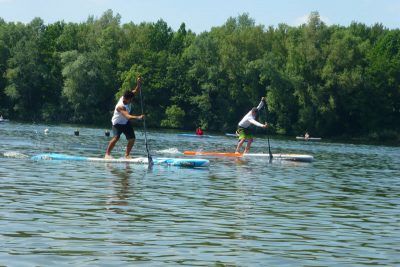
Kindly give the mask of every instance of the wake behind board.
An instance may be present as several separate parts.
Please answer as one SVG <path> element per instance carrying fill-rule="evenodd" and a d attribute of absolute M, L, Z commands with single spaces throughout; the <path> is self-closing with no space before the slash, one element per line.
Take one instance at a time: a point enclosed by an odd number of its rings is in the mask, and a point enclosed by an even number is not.
<path fill-rule="evenodd" d="M 323 138 L 314 137 L 310 137 L 306 139 L 306 138 L 302 136 L 298 136 L 297 135 L 296 140 L 309 141 L 319 141 Z"/>
<path fill-rule="evenodd" d="M 202 138 L 215 138 L 216 136 L 207 135 L 203 135 L 189 134 L 176 134 L 179 136 L 183 137 L 187 137 Z"/>
<path fill-rule="evenodd" d="M 207 156 L 212 156 L 233 157 L 241 158 L 246 157 L 268 157 L 269 159 L 269 154 L 263 153 L 245 153 L 247 154 L 240 153 L 218 152 L 213 152 L 191 151 L 184 151 L 184 154 L 187 155 L 198 156 L 196 155 Z M 295 154 L 273 154 L 273 159 L 276 160 L 286 160 L 291 161 L 308 162 L 312 162 L 313 160 L 313 156 L 309 155 Z"/>
<path fill-rule="evenodd" d="M 56 160 L 79 161 L 97 162 L 114 163 L 118 163 L 141 164 L 148 164 L 148 157 L 138 157 L 130 159 L 120 158 L 111 158 L 111 159 L 91 157 L 76 156 L 63 154 L 53 153 L 44 153 L 46 154 L 41 154 L 31 157 L 32 160 Z M 172 158 L 153 158 L 154 165 L 163 165 L 174 166 L 195 168 L 208 167 L 209 165 L 209 160 L 204 159 Z"/>

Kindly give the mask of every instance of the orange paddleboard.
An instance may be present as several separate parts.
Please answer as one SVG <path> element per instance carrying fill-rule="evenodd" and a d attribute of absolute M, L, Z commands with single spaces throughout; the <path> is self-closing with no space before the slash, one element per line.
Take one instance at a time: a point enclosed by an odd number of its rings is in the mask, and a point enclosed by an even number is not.
<path fill-rule="evenodd" d="M 243 153 L 239 153 L 225 152 L 212 152 L 194 151 L 184 151 L 184 154 L 187 155 L 200 155 L 213 156 L 217 156 L 234 157 L 242 157 L 243 155 Z"/>

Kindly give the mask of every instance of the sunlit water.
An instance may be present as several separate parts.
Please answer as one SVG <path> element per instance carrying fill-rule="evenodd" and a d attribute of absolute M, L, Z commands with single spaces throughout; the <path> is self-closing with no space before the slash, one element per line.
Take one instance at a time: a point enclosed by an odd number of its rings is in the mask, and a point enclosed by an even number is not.
<path fill-rule="evenodd" d="M 8 122 L 0 125 L 0 266 L 108 266 L 123 265 L 169 266 L 180 265 L 195 266 L 214 265 L 257 266 L 327 266 L 400 265 L 400 148 L 393 147 L 282 140 L 271 139 L 272 152 L 311 154 L 315 157 L 314 163 L 269 162 L 265 159 L 240 160 L 228 158 L 210 158 L 211 166 L 206 170 L 156 166 L 151 172 L 143 165 L 112 164 L 60 161 L 31 161 L 30 157 L 45 151 L 88 156 L 103 156 L 109 138 L 104 136 L 104 129 L 80 127 L 80 136 L 73 136 L 75 128 L 68 126 L 34 125 Z M 183 150 L 233 151 L 236 143 L 235 138 L 222 136 L 204 139 L 178 137 L 176 133 L 151 131 L 148 137 L 152 155 L 183 157 Z M 134 155 L 145 155 L 143 133 L 137 130 L 138 139 L 134 149 Z M 252 152 L 267 152 L 267 140 L 259 137 L 254 143 Z M 113 152 L 114 157 L 122 156 L 127 141 L 122 137 Z"/>

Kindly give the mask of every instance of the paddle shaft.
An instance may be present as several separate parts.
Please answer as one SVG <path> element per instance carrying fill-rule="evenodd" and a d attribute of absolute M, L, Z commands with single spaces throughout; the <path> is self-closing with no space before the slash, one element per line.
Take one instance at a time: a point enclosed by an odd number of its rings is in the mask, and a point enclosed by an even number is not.
<path fill-rule="evenodd" d="M 148 147 L 147 134 L 146 125 L 146 121 L 144 116 L 143 121 L 143 123 L 145 139 L 145 145 L 147 153 L 147 155 L 150 167 L 152 164 L 153 166 L 153 160 L 151 156 Z M 142 88 L 140 85 L 139 91 L 141 106 L 141 110 L 143 116 L 144 114 L 143 101 L 142 92 Z"/>
<path fill-rule="evenodd" d="M 269 157 L 269 161 L 271 162 L 273 157 L 270 146 L 270 144 L 268 132 L 268 127 L 267 130 L 267 139 L 268 143 Z M 264 101 L 264 106 L 266 119 L 266 121 L 268 116 L 267 111 L 267 105 L 265 99 Z"/>

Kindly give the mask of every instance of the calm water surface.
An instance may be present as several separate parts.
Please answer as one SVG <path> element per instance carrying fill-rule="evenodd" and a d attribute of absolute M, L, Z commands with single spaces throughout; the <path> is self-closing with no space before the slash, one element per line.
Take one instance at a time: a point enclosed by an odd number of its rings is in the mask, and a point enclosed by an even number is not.
<path fill-rule="evenodd" d="M 203 170 L 156 166 L 151 172 L 141 165 L 112 164 L 59 161 L 31 161 L 30 157 L 41 152 L 54 152 L 88 156 L 103 156 L 108 140 L 104 135 L 104 129 L 80 128 L 80 137 L 74 136 L 72 127 L 10 123 L 0 123 L 0 265 L 15 266 L 109 266 L 121 265 L 172 266 L 176 265 L 197 266 L 211 265 L 262 266 L 360 266 L 369 265 L 400 266 L 400 148 L 392 147 L 281 140 L 271 139 L 273 153 L 281 152 L 311 154 L 316 158 L 313 163 L 274 162 L 270 164 L 264 159 L 241 160 L 226 158 L 211 158 L 211 168 Z M 222 136 L 208 139 L 183 139 L 175 134 L 152 131 L 150 135 L 150 146 L 153 154 L 162 156 L 185 157 L 179 153 L 185 150 L 235 150 L 235 138 Z M 267 140 L 259 137 L 253 145 L 253 152 L 267 152 Z M 133 153 L 144 156 L 143 133 L 137 130 L 138 139 Z M 122 156 L 126 141 L 122 138 L 113 152 L 115 157 Z M 46 127 L 50 133 L 44 134 Z"/>

